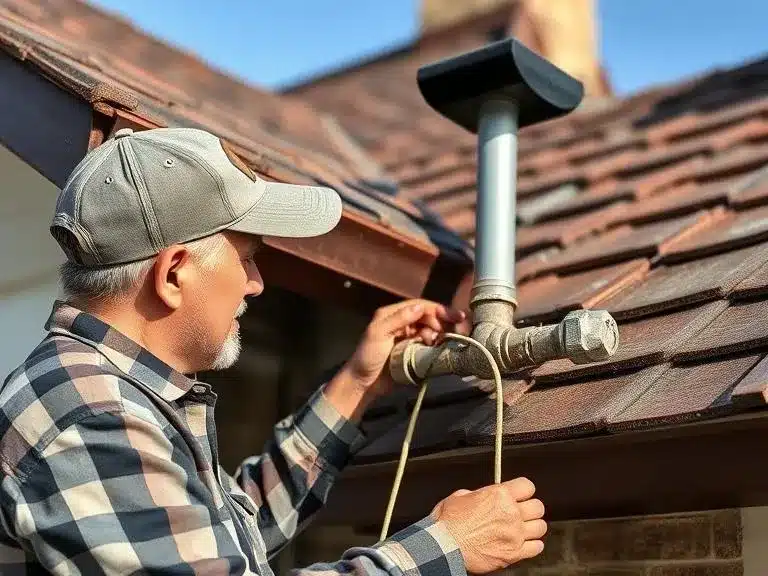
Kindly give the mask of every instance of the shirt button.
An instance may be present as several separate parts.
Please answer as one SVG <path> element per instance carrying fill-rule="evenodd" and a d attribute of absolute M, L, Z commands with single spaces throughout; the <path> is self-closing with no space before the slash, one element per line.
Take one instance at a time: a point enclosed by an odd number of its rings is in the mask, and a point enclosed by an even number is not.
<path fill-rule="evenodd" d="M 192 389 L 195 393 L 201 394 L 206 392 L 206 390 L 205 386 L 201 385 L 194 385 Z"/>

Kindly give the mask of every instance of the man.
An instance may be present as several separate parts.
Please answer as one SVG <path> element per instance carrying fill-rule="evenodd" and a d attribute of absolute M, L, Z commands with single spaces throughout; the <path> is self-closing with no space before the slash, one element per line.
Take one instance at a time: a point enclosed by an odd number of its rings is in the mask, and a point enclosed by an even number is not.
<path fill-rule="evenodd" d="M 219 466 L 213 412 L 216 396 L 209 385 L 195 380 L 195 372 L 230 367 L 239 355 L 238 317 L 246 310 L 245 297 L 260 295 L 264 286 L 253 256 L 260 235 L 307 237 L 328 233 L 341 218 L 340 198 L 330 189 L 269 183 L 258 178 L 215 135 L 193 129 L 159 129 L 135 133 L 126 128 L 86 156 L 74 170 L 59 197 L 50 230 L 68 258 L 60 273 L 66 301 L 57 301 L 46 327 L 50 333 L 0 389 L 0 574 L 39 574 L 271 574 L 267 559 L 294 537 L 323 505 L 336 478 L 364 439 L 357 426 L 366 407 L 392 386 L 384 366 L 396 340 L 420 334 L 427 342 L 464 320 L 462 315 L 430 301 L 410 300 L 377 310 L 351 359 L 296 414 L 279 423 L 263 454 L 246 459 L 231 477 Z M 299 574 L 446 574 L 487 573 L 542 552 L 543 506 L 528 479 L 517 479 L 501 485 L 455 493 L 438 504 L 429 516 L 371 548 L 351 548 L 339 561 L 298 570 Z"/>

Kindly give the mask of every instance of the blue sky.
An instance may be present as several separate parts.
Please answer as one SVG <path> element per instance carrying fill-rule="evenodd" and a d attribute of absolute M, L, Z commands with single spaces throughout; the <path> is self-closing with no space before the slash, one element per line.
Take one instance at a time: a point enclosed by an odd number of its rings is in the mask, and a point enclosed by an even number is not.
<path fill-rule="evenodd" d="M 96 4 L 126 16 L 142 28 L 182 48 L 193 51 L 213 65 L 257 85 L 273 89 L 364 56 L 399 45 L 413 38 L 418 28 L 419 0 L 230 0 L 222 3 L 205 0 L 92 0 Z M 768 20 L 768 0 L 598 0 L 601 57 L 617 93 L 626 94 L 655 84 L 669 82 L 718 66 L 727 66 L 768 54 L 765 24 Z"/>

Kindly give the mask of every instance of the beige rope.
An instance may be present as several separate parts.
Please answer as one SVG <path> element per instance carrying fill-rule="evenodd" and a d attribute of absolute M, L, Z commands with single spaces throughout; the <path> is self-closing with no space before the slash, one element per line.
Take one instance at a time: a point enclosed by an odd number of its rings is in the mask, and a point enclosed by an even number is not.
<path fill-rule="evenodd" d="M 460 334 L 449 333 L 445 335 L 445 339 L 459 341 L 478 348 L 485 356 L 492 368 L 496 389 L 496 425 L 494 471 L 494 482 L 497 484 L 501 482 L 501 466 L 503 422 L 503 391 L 501 375 L 497 364 L 490 352 L 478 341 Z M 425 378 L 421 385 L 408 425 L 403 443 L 400 457 L 384 520 L 379 541 L 385 541 L 390 524 L 396 499 L 399 491 L 418 414 L 427 389 L 429 379 Z"/>

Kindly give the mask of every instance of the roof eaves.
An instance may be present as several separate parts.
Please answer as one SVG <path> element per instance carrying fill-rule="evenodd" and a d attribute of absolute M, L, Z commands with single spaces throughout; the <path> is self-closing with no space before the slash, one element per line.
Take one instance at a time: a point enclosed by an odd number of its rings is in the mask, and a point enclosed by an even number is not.
<path fill-rule="evenodd" d="M 23 62 L 17 50 L 3 51 L 0 60 L 6 81 L 0 82 L 0 101 L 4 101 L 5 122 L 0 122 L 0 137 L 5 144 L 59 186 L 63 185 L 70 172 L 88 150 L 113 133 L 117 124 L 142 129 L 166 125 L 156 114 L 146 114 L 140 103 L 119 98 L 103 98 L 100 94 L 111 94 L 106 83 L 103 91 L 95 92 L 87 90 L 94 85 L 93 78 L 75 67 L 48 66 L 45 59 L 33 57 L 34 47 L 29 47 Z M 418 227 L 401 211 L 345 185 L 343 177 L 354 174 L 348 168 L 320 161 L 317 155 L 302 158 L 298 166 L 293 157 L 260 146 L 263 160 L 280 164 L 299 181 L 319 184 L 326 183 L 338 190 L 346 205 L 340 226 L 324 243 L 310 242 L 302 248 L 280 246 L 280 241 L 273 242 L 275 248 L 296 252 L 300 258 L 331 269 L 341 279 L 328 280 L 344 292 L 344 276 L 368 284 L 396 297 L 419 297 L 429 279 L 433 264 L 440 252 L 425 233 L 415 234 Z M 396 269 L 385 266 L 366 266 L 359 257 L 346 257 L 354 253 L 364 253 L 391 260 Z M 302 291 L 311 284 L 293 274 L 289 281 L 300 281 Z M 355 215 L 351 202 L 357 206 L 359 214 Z M 54 117 L 50 116 L 53 109 L 60 110 Z M 241 140 L 238 145 L 255 145 Z M 174 117 L 183 126 L 183 119 Z M 72 70 L 72 79 L 66 74 Z M 95 138 L 93 130 L 100 132 Z"/>

